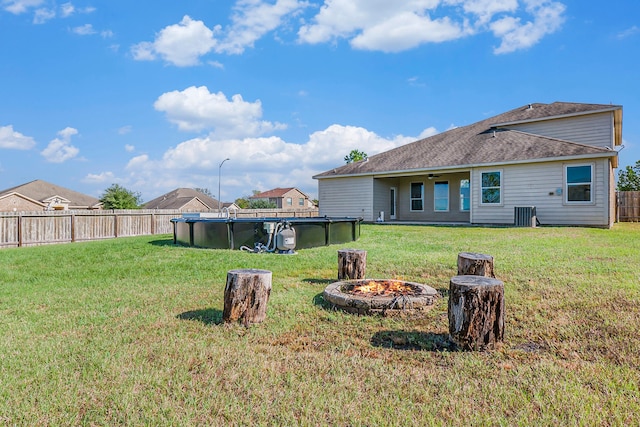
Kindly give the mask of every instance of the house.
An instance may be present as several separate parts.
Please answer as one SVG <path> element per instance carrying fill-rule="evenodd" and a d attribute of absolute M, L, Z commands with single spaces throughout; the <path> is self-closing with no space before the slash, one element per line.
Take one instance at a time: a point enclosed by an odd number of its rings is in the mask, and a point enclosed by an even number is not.
<path fill-rule="evenodd" d="M 310 197 L 296 188 L 290 187 L 288 188 L 277 188 L 256 194 L 250 197 L 251 200 L 264 200 L 275 204 L 277 208 L 283 209 L 290 208 L 314 208 L 315 204 L 308 198 Z"/>
<path fill-rule="evenodd" d="M 239 209 L 235 203 L 220 203 L 215 199 L 203 193 L 191 188 L 178 188 L 157 198 L 145 203 L 142 207 L 145 209 L 160 209 L 179 210 L 185 212 L 204 212 L 221 209 Z"/>
<path fill-rule="evenodd" d="M 368 221 L 383 220 L 481 224 L 514 224 L 517 208 L 534 208 L 537 219 L 542 225 L 572 225 L 610 227 L 615 219 L 615 169 L 618 163 L 617 147 L 622 144 L 622 106 L 555 102 L 550 104 L 529 104 L 467 126 L 457 128 L 369 157 L 365 160 L 341 166 L 314 176 L 318 180 L 320 216 L 358 216 Z"/>
<path fill-rule="evenodd" d="M 0 191 L 0 211 L 32 211 L 55 210 L 87 210 L 102 209 L 102 203 L 96 198 L 41 180 L 35 180 L 24 184 L 4 190 Z"/>

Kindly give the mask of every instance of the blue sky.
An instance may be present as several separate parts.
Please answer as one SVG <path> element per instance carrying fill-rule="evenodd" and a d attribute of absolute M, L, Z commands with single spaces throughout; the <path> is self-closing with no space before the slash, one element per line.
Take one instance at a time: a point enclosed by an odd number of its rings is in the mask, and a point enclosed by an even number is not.
<path fill-rule="evenodd" d="M 295 187 L 317 198 L 317 183 L 311 176 L 339 165 L 353 148 L 372 154 L 531 103 L 556 101 L 615 104 L 624 106 L 622 167 L 640 160 L 640 5 L 637 0 L 596 1 L 592 0 L 268 0 L 209 1 L 127 0 L 94 1 L 0 0 L 0 190 L 40 178 L 97 197 L 114 182 L 140 194 L 145 202 L 177 187 L 201 187 L 218 196 L 218 173 L 222 174 L 220 199 L 227 201 L 276 187 Z"/>

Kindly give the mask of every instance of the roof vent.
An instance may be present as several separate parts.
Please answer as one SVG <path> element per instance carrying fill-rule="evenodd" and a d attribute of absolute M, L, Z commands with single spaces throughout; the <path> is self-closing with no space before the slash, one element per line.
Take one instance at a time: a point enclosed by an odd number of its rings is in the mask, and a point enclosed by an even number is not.
<path fill-rule="evenodd" d="M 496 132 L 497 131 L 493 130 L 493 134 L 492 137 L 495 138 L 496 136 Z"/>
<path fill-rule="evenodd" d="M 528 104 L 528 110 L 532 110 L 533 108 L 532 104 Z"/>

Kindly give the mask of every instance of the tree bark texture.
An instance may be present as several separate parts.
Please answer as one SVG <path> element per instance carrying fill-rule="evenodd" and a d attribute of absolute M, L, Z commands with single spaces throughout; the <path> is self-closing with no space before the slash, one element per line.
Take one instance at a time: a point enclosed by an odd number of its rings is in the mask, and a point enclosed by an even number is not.
<path fill-rule="evenodd" d="M 338 280 L 363 279 L 365 278 L 366 266 L 366 258 L 367 252 L 363 250 L 351 249 L 346 249 L 342 250 L 338 250 Z"/>
<path fill-rule="evenodd" d="M 503 282 L 494 278 L 479 276 L 461 275 L 453 277 L 450 281 L 448 308 L 449 332 L 450 340 L 463 350 L 489 350 L 494 349 L 497 343 L 501 343 L 504 338 L 504 286 Z"/>
<path fill-rule="evenodd" d="M 240 321 L 246 326 L 252 323 L 259 323 L 265 320 L 268 300 L 271 292 L 272 284 L 272 272 L 267 270 L 250 269 L 228 270 L 224 298 L 223 322 L 227 322 Z"/>
<path fill-rule="evenodd" d="M 459 253 L 457 262 L 458 266 L 458 275 L 474 275 L 495 278 L 493 257 L 489 255 L 477 253 L 462 252 Z"/>

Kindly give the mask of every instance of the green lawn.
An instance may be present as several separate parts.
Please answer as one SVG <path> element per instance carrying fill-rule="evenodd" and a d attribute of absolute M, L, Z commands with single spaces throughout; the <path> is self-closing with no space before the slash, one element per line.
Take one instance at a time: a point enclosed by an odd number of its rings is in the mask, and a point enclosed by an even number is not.
<path fill-rule="evenodd" d="M 640 413 L 640 224 L 618 224 L 611 230 L 580 228 L 496 228 L 363 225 L 361 239 L 350 244 L 299 250 L 297 255 L 256 254 L 236 251 L 174 247 L 171 236 L 153 236 L 51 246 L 0 250 L 0 425 L 328 425 L 361 426 L 386 425 L 639 425 Z M 465 251 L 494 255 L 497 277 L 505 282 L 506 314 L 505 342 L 500 350 L 485 353 L 452 351 L 448 343 L 447 294 L 449 279 L 456 274 L 457 253 Z M 421 319 L 349 315 L 326 306 L 321 297 L 324 287 L 337 277 L 337 249 L 367 249 L 367 277 L 403 279 L 427 284 L 439 290 L 443 298 Z M 221 324 L 226 272 L 237 268 L 255 268 L 273 271 L 273 285 L 266 322 L 248 327 Z"/>

